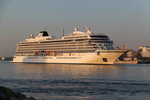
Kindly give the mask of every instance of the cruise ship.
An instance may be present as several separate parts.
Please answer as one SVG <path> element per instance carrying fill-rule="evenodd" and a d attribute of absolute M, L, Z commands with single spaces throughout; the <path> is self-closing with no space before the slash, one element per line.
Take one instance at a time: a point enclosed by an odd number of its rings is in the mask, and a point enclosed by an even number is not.
<path fill-rule="evenodd" d="M 106 35 L 101 33 L 97 33 L 97 34 L 91 31 L 91 29 L 86 28 L 85 31 L 79 31 L 76 27 L 73 32 L 72 32 L 68 35 L 64 35 L 60 38 L 54 38 L 47 33 L 47 31 L 42 31 L 35 37 L 32 35 L 28 38 L 23 41 L 19 42 L 17 45 L 16 52 L 12 62 L 16 62 L 33 63 L 53 63 L 82 64 L 114 64 L 114 62 L 127 50 L 115 50 L 113 47 L 113 41 L 109 39 L 110 38 Z"/>

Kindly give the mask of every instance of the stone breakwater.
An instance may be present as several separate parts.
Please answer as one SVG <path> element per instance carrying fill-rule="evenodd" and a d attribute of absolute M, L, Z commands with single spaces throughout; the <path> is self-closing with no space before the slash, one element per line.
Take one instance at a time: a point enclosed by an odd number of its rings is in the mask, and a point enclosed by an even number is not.
<path fill-rule="evenodd" d="M 0 87 L 0 100 L 36 100 L 36 99 L 32 97 L 28 97 L 25 95 L 21 93 L 12 91 L 11 89 L 1 86 Z"/>

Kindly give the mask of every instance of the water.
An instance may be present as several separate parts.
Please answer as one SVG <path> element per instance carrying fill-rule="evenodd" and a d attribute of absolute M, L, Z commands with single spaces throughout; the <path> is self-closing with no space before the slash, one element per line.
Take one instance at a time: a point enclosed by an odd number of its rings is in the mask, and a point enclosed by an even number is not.
<path fill-rule="evenodd" d="M 36 98 L 38 100 L 149 100 L 150 96 L 150 65 L 146 64 L 142 65 L 82 65 L 60 64 L 33 64 L 15 63 L 11 63 L 7 61 L 1 61 L 0 64 L 0 84 L 1 86 L 5 86 L 14 90 L 15 91 L 19 91 L 27 95 L 28 96 L 32 96 Z"/>

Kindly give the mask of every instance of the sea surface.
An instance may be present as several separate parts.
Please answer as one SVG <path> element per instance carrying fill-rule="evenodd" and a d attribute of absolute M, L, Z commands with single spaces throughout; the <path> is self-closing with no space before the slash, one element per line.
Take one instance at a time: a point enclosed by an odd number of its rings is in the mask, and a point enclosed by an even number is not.
<path fill-rule="evenodd" d="M 148 64 L 141 64 L 131 65 L 127 64 L 119 65 L 83 65 L 61 64 L 36 64 L 16 63 L 12 63 L 8 61 L 0 61 L 0 85 L 3 86 L 10 88 L 15 91 L 17 92 L 19 91 L 28 96 L 32 96 L 38 100 L 150 100 L 150 65 Z"/>

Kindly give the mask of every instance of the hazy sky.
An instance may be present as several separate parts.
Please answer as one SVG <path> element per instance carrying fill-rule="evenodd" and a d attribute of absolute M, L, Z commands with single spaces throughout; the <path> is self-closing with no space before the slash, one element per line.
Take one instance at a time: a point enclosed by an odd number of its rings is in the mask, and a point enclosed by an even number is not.
<path fill-rule="evenodd" d="M 61 36 L 63 28 L 65 29 L 65 34 L 67 34 L 73 30 L 76 27 L 82 30 L 83 26 L 87 26 L 93 29 L 93 31 L 97 33 L 101 32 L 107 34 L 114 42 L 114 47 L 124 44 L 129 48 L 133 48 L 137 50 L 139 46 L 150 45 L 150 0 L 0 0 L 0 56 L 10 56 L 14 55 L 16 47 L 16 43 L 23 40 L 28 37 L 31 33 L 36 34 L 43 29 L 46 28 L 50 35 L 54 36 Z"/>

